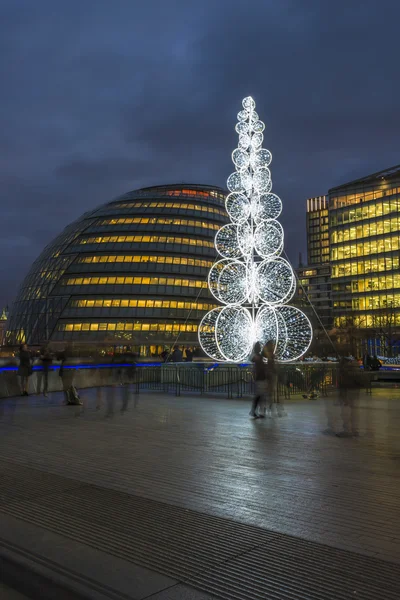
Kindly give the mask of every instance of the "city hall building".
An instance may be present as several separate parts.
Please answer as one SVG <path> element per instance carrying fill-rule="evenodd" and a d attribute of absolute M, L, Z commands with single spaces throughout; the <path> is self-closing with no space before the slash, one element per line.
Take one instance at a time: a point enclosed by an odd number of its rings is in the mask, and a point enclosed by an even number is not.
<path fill-rule="evenodd" d="M 153 355 L 174 344 L 197 346 L 197 332 L 200 321 L 206 312 L 218 304 L 208 291 L 207 275 L 216 257 L 214 238 L 219 228 L 229 222 L 225 209 L 226 191 L 218 187 L 182 184 L 145 188 L 130 192 L 84 215 L 65 229 L 42 253 L 33 264 L 23 283 L 12 308 L 7 340 L 12 346 L 24 342 L 30 345 L 40 345 L 46 342 L 70 343 L 97 346 L 131 346 L 143 355 Z"/>

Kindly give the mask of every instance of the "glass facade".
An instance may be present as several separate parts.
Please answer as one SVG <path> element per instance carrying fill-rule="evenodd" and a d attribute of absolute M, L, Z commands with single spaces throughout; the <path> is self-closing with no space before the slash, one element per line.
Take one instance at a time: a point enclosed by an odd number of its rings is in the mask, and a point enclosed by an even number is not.
<path fill-rule="evenodd" d="M 332 311 L 331 286 L 330 265 L 326 263 L 325 264 L 303 267 L 296 269 L 298 279 L 297 296 L 300 308 L 306 312 L 313 325 L 314 331 L 320 330 L 320 328 L 328 330 L 332 327 Z"/>
<path fill-rule="evenodd" d="M 307 229 L 307 265 L 316 265 L 329 262 L 329 234 L 328 211 L 328 201 L 325 195 L 307 199 L 306 225 Z"/>
<path fill-rule="evenodd" d="M 229 220 L 225 211 L 225 190 L 215 187 L 184 184 L 152 187 L 130 192 L 99 208 L 85 214 L 69 226 L 47 247 L 33 264 L 23 283 L 13 306 L 7 336 L 8 343 L 17 344 L 25 341 L 33 346 L 48 342 L 67 342 L 102 345 L 129 345 L 138 348 L 158 349 L 164 346 L 170 346 L 178 339 L 180 345 L 197 345 L 197 331 L 200 320 L 206 312 L 217 305 L 207 288 L 208 272 L 216 257 L 214 239 L 216 231 Z"/>
<path fill-rule="evenodd" d="M 393 327 L 400 327 L 400 268 L 399 264 L 400 234 L 400 166 L 398 166 L 333 189 L 329 190 L 329 221 L 334 323 L 336 327 L 353 327 L 373 329 L 378 336 Z"/>

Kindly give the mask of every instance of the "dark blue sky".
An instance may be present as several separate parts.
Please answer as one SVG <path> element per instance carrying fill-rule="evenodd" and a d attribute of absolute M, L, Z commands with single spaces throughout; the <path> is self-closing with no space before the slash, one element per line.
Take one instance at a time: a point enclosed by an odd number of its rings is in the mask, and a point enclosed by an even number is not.
<path fill-rule="evenodd" d="M 396 0 L 371 1 L 327 0 L 146 0 L 69 0 L 63 3 L 52 0 L 2 0 L 0 7 L 0 144 L 1 218 L 0 305 L 12 301 L 18 285 L 41 249 L 66 225 L 85 211 L 131 189 L 160 183 L 195 182 L 223 185 L 233 168 L 229 157 L 236 144 L 235 121 L 242 97 L 251 94 L 266 125 L 264 146 L 272 151 L 273 190 L 284 202 L 282 221 L 286 235 L 286 247 L 293 262 L 305 247 L 305 198 L 325 193 L 330 186 L 400 163 L 400 79 L 398 74 L 400 5 Z"/>

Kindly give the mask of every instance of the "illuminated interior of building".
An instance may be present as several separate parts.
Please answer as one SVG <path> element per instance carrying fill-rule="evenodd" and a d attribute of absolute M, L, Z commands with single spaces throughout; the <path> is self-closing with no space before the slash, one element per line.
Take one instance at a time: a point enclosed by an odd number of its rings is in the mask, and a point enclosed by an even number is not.
<path fill-rule="evenodd" d="M 400 200 L 400 166 L 398 166 L 329 190 L 329 219 L 330 247 L 334 325 L 338 327 L 354 326 L 369 329 L 374 329 L 377 334 L 395 325 L 400 325 L 400 268 L 399 264 Z"/>
<path fill-rule="evenodd" d="M 218 306 L 207 287 L 207 275 L 215 259 L 214 237 L 217 230 L 229 221 L 225 209 L 225 191 L 217 187 L 182 184 L 146 188 L 128 193 L 86 214 L 70 225 L 47 247 L 33 264 L 22 285 L 11 312 L 7 341 L 14 345 L 23 342 L 33 345 L 41 345 L 46 342 L 82 344 L 107 347 L 128 345 L 143 355 L 156 355 L 175 344 L 194 347 L 198 345 L 197 334 L 198 324 L 206 312 Z"/>

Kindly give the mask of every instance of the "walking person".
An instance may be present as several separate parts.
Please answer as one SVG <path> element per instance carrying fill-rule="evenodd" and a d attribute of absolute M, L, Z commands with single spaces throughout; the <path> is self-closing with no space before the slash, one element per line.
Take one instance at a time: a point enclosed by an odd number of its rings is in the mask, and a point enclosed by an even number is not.
<path fill-rule="evenodd" d="M 78 392 L 73 384 L 75 373 L 75 369 L 71 368 L 66 368 L 71 357 L 71 349 L 68 345 L 64 350 L 58 357 L 61 362 L 59 372 L 59 376 L 61 377 L 63 388 L 65 401 L 63 402 L 67 405 L 82 405 Z"/>
<path fill-rule="evenodd" d="M 253 363 L 253 374 L 255 385 L 255 393 L 249 415 L 255 419 L 264 417 L 264 414 L 258 410 L 260 403 L 265 401 L 266 385 L 266 367 L 261 354 L 261 346 L 259 342 L 256 342 L 253 349 L 253 355 L 251 359 Z"/>
<path fill-rule="evenodd" d="M 28 392 L 29 378 L 33 371 L 32 366 L 32 356 L 26 344 L 22 344 L 20 347 L 20 351 L 18 356 L 19 362 L 18 374 L 20 378 L 21 382 L 21 391 L 23 396 L 29 396 Z"/>
<path fill-rule="evenodd" d="M 278 375 L 276 362 L 274 352 L 274 342 L 270 339 L 264 346 L 262 354 L 266 362 L 265 366 L 266 382 L 266 403 L 268 406 L 268 413 L 271 418 L 273 415 L 273 407 L 274 401 L 277 405 L 277 411 L 279 417 L 284 415 L 284 407 L 279 401 L 277 394 L 277 387 Z"/>
<path fill-rule="evenodd" d="M 42 368 L 37 373 L 37 394 L 40 394 L 43 386 L 43 393 L 44 397 L 48 397 L 48 380 L 49 372 L 53 359 L 52 355 L 48 346 L 45 346 L 40 350 L 39 359 Z"/>

